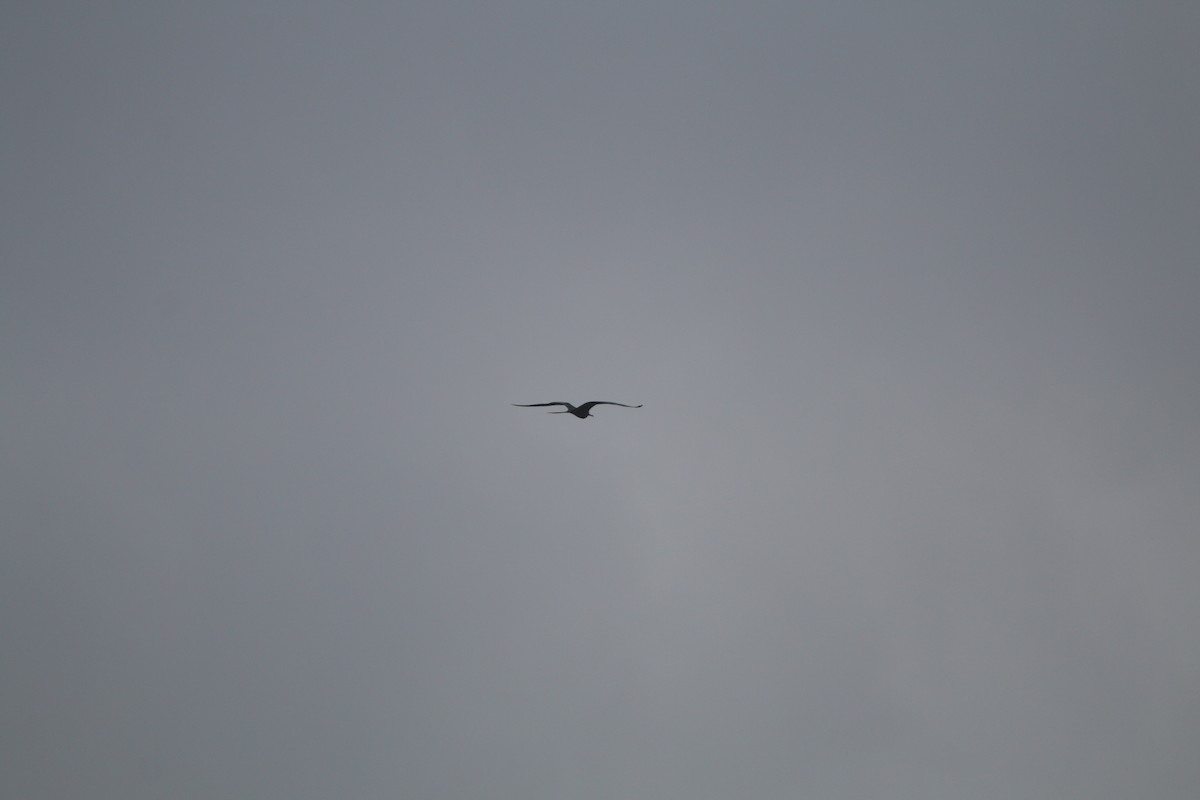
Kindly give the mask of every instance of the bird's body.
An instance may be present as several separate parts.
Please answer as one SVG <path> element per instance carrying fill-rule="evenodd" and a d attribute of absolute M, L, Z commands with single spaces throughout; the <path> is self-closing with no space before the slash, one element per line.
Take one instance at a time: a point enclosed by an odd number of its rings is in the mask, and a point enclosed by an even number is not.
<path fill-rule="evenodd" d="M 590 411 L 595 406 L 603 404 L 614 405 L 629 408 L 639 408 L 643 405 L 629 405 L 608 401 L 591 401 L 578 406 L 565 402 L 555 402 L 532 404 L 511 404 L 518 407 L 564 406 L 565 410 L 561 411 L 549 412 L 550 413 L 569 413 L 581 419 L 585 419 L 591 416 Z"/>

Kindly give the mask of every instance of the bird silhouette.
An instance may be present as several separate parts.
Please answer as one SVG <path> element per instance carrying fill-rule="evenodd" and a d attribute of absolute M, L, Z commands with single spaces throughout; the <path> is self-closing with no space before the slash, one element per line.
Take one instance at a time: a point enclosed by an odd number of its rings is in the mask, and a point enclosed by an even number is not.
<path fill-rule="evenodd" d="M 641 408 L 642 404 L 636 405 L 630 405 L 608 401 L 591 401 L 578 406 L 565 402 L 555 402 L 531 404 L 511 404 L 517 407 L 565 406 L 565 410 L 561 411 L 549 412 L 548 413 L 556 414 L 569 413 L 581 419 L 587 418 L 591 416 L 590 412 L 593 407 L 603 404 L 614 405 L 629 408 Z"/>

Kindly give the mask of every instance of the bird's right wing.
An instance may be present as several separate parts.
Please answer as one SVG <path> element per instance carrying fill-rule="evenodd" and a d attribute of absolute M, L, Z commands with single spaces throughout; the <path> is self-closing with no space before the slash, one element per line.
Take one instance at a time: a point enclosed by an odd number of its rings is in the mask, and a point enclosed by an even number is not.
<path fill-rule="evenodd" d="M 562 402 L 551 402 L 547 403 L 527 404 L 510 404 L 517 407 L 534 407 L 557 406 L 565 406 L 569 408 L 573 407 L 570 403 Z"/>

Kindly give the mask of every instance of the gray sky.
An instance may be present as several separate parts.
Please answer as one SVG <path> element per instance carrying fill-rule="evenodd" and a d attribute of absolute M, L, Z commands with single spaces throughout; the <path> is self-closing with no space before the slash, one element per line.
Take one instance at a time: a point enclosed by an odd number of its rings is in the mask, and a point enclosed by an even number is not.
<path fill-rule="evenodd" d="M 1200 4 L 1182 2 L 288 2 L 8 2 L 0 14 L 0 249 L 0 795 L 17 798 L 430 798 L 524 800 L 798 798 L 1192 800 L 1200 789 L 1200 357 L 1200 157 Z M 646 404 L 638 411 L 603 406 L 586 422 L 509 404 L 591 398 Z"/>

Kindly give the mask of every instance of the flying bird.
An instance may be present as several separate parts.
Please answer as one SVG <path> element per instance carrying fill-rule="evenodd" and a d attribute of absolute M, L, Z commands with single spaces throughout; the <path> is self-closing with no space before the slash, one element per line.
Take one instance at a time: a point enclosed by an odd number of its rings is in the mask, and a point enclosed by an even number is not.
<path fill-rule="evenodd" d="M 643 404 L 635 405 L 630 405 L 607 401 L 590 401 L 579 406 L 575 406 L 566 402 L 555 402 L 532 404 L 511 404 L 518 407 L 566 406 L 564 411 L 547 412 L 556 414 L 569 413 L 581 419 L 585 419 L 591 416 L 590 412 L 593 407 L 604 404 L 613 405 L 629 408 L 641 408 Z"/>

